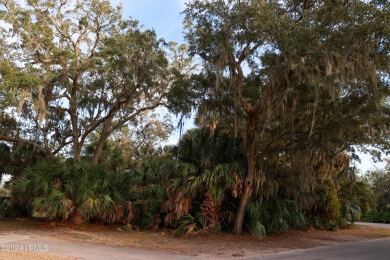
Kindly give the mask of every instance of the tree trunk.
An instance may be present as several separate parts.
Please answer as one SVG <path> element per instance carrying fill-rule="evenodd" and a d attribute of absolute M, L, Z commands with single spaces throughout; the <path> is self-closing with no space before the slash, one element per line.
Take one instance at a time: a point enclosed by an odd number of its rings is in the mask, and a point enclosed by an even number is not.
<path fill-rule="evenodd" d="M 70 95 L 71 97 L 69 101 L 69 114 L 71 122 L 72 128 L 73 148 L 74 158 L 77 162 L 78 161 L 80 160 L 81 152 L 81 145 L 79 141 L 79 133 L 77 111 L 77 97 L 76 92 L 78 84 L 78 76 L 74 76 L 71 88 L 71 93 Z"/>
<path fill-rule="evenodd" d="M 104 145 L 108 138 L 111 134 L 112 132 L 110 129 L 110 127 L 112 120 L 107 120 L 104 124 L 101 134 L 96 147 L 94 151 L 92 159 L 92 163 L 93 165 L 97 165 L 98 164 L 101 157 L 103 151 Z"/>
<path fill-rule="evenodd" d="M 236 213 L 234 227 L 233 232 L 236 234 L 241 234 L 242 232 L 243 225 L 246 207 L 252 194 L 253 190 L 253 186 L 255 175 L 256 166 L 255 165 L 255 139 L 256 133 L 257 117 L 255 113 L 248 113 L 248 118 L 246 135 L 247 163 L 247 174 L 244 185 L 242 194 L 240 200 L 239 206 Z"/>
<path fill-rule="evenodd" d="M 78 143 L 76 146 L 75 144 L 73 149 L 74 155 L 74 160 L 79 161 L 80 161 L 81 157 L 81 147 Z"/>
<path fill-rule="evenodd" d="M 104 148 L 105 141 L 101 141 L 101 139 L 99 139 L 99 141 L 95 149 L 91 160 L 92 164 L 96 166 L 97 164 L 98 166 L 99 161 L 103 151 L 103 146 Z"/>

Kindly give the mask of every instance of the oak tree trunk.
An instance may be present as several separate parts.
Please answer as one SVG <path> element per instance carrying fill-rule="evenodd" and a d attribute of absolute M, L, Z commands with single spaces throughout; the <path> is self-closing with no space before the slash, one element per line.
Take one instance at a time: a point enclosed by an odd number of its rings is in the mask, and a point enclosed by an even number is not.
<path fill-rule="evenodd" d="M 110 131 L 109 123 L 112 121 L 110 120 L 105 123 L 96 147 L 94 151 L 92 159 L 92 163 L 93 165 L 97 165 L 98 164 L 103 152 L 104 145 L 111 134 L 112 131 Z"/>
<path fill-rule="evenodd" d="M 236 234 L 241 234 L 243 226 L 246 208 L 253 191 L 253 186 L 255 175 L 255 169 L 256 171 L 255 162 L 255 140 L 257 119 L 256 114 L 249 113 L 248 118 L 246 135 L 247 163 L 247 174 L 243 188 L 243 191 L 240 199 L 239 206 L 235 215 L 235 221 L 233 231 Z"/>

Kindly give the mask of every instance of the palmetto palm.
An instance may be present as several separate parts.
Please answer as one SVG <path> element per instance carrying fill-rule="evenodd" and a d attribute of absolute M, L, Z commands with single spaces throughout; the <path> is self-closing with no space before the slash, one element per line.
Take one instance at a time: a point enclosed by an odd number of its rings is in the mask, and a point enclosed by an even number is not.
<path fill-rule="evenodd" d="M 212 131 L 208 128 L 190 129 L 183 137 L 178 146 L 178 157 L 179 161 L 176 167 L 176 171 L 180 174 L 179 178 L 175 179 L 169 189 L 170 199 L 168 201 L 174 209 L 174 221 L 188 213 L 190 205 L 190 199 L 200 203 L 200 214 L 202 218 L 204 227 L 212 229 L 218 229 L 221 217 L 228 215 L 221 208 L 222 203 L 227 195 L 230 197 L 234 189 L 242 179 L 244 157 L 240 149 L 241 141 L 232 139 L 226 134 L 216 129 Z M 167 218 L 172 218 L 172 214 L 168 214 Z"/>
<path fill-rule="evenodd" d="M 30 209 L 32 214 L 36 214 L 58 220 L 72 220 L 76 222 L 83 221 L 98 220 L 107 223 L 112 223 L 120 220 L 125 217 L 125 205 L 123 197 L 124 191 L 129 189 L 131 183 L 126 176 L 126 174 L 112 174 L 102 167 L 93 166 L 89 162 L 79 161 L 81 162 L 54 160 L 49 160 L 40 162 L 28 169 L 25 173 L 15 184 L 14 195 L 20 198 L 20 202 Z"/>

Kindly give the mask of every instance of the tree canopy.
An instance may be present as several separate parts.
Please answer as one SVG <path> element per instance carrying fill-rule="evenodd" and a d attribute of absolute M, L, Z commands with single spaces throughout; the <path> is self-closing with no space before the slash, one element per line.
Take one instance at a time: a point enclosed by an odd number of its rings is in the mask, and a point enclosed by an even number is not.
<path fill-rule="evenodd" d="M 247 174 L 240 206 L 236 214 L 235 233 L 241 233 L 245 209 L 254 188 L 255 182 L 263 182 L 264 176 L 261 160 L 270 149 L 274 151 L 273 158 L 277 158 L 292 144 L 300 145 L 301 156 L 312 163 L 313 156 L 320 158 L 325 154 L 329 155 L 326 161 L 330 162 L 342 151 L 351 149 L 351 145 L 370 143 L 377 145 L 384 144 L 387 149 L 387 135 L 377 134 L 387 130 L 388 122 L 389 58 L 389 12 L 388 3 L 378 1 L 261 1 L 228 1 L 217 0 L 213 1 L 192 1 L 186 6 L 184 23 L 190 54 L 199 56 L 205 63 L 205 75 L 209 75 L 209 71 L 215 73 L 214 81 L 209 83 L 209 93 L 225 91 L 229 92 L 231 109 L 219 116 L 242 118 L 244 125 L 242 135 L 246 138 Z M 340 135 L 344 129 L 348 129 L 354 124 L 359 131 Z M 228 88 L 219 87 L 225 78 Z M 216 106 L 210 106 L 208 110 L 213 110 Z M 267 141 L 266 133 L 272 141 Z M 212 96 L 206 94 L 205 98 Z M 281 138 L 276 140 L 271 137 Z"/>
<path fill-rule="evenodd" d="M 1 63 L 1 94 L 4 98 L 3 102 L 8 101 L 8 112 L 2 114 L 4 125 L 9 125 L 10 129 L 1 132 L 0 139 L 9 142 L 22 142 L 31 144 L 51 157 L 70 146 L 72 157 L 79 159 L 83 149 L 91 134 L 99 133 L 99 138 L 93 154 L 93 161 L 97 163 L 101 154 L 103 145 L 111 134 L 122 127 L 134 125 L 142 114 L 146 114 L 164 103 L 172 77 L 166 51 L 167 44 L 158 38 L 153 30 L 142 30 L 136 20 L 122 20 L 121 9 L 112 7 L 108 1 L 89 0 L 84 2 L 43 0 L 28 2 L 25 8 L 12 1 L 1 1 L 2 9 L 0 18 L 4 23 L 1 39 L 6 39 L 2 44 Z M 7 93 L 13 93 L 8 100 Z M 11 27 L 9 31 L 5 30 L 7 26 Z"/>

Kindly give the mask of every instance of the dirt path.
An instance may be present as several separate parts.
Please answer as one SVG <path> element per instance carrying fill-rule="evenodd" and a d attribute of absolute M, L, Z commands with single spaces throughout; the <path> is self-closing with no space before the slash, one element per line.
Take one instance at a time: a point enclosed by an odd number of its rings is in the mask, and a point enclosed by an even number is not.
<path fill-rule="evenodd" d="M 9 259 L 13 257 L 21 257 L 28 256 L 29 260 L 35 257 L 51 259 L 51 257 L 58 259 L 57 255 L 65 258 L 63 259 L 83 259 L 104 260 L 108 259 L 112 260 L 121 259 L 148 259 L 152 260 L 163 259 L 190 259 L 190 256 L 182 256 L 166 253 L 152 252 L 141 250 L 99 245 L 100 244 L 74 242 L 65 240 L 55 239 L 39 235 L 35 236 L 8 234 L 0 235 L 0 248 L 4 251 L 0 253 L 0 258 L 3 259 Z M 4 258 L 2 256 L 3 253 Z"/>
<path fill-rule="evenodd" d="M 301 249 L 374 239 L 390 237 L 390 229 L 379 228 L 367 226 L 356 225 L 349 229 L 335 232 L 314 230 L 306 231 L 291 231 L 278 235 L 271 235 L 264 239 L 260 240 L 250 235 L 237 236 L 229 234 L 201 234 L 185 237 L 174 237 L 170 231 L 150 232 L 139 232 L 135 231 L 129 232 L 118 231 L 116 227 L 108 227 L 92 225 L 83 225 L 75 227 L 62 224 L 51 225 L 51 224 L 26 220 L 18 221 L 0 221 L 0 246 L 9 245 L 18 245 L 18 251 L 0 251 L 0 259 L 142 259 L 181 259 L 185 258 L 210 259 L 232 259 L 264 256 L 269 254 Z"/>

